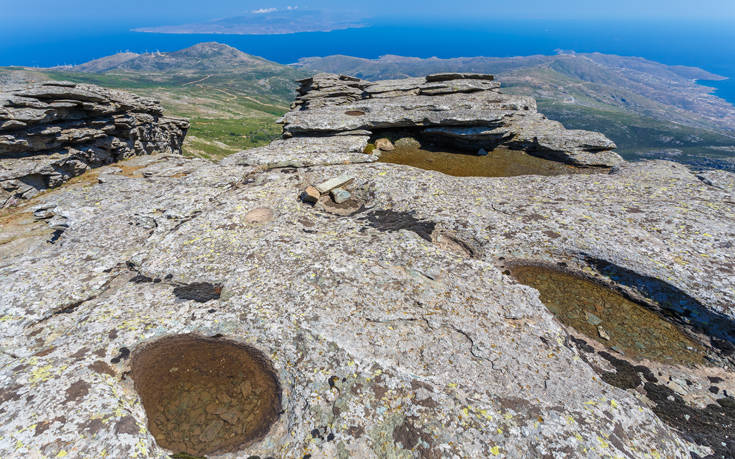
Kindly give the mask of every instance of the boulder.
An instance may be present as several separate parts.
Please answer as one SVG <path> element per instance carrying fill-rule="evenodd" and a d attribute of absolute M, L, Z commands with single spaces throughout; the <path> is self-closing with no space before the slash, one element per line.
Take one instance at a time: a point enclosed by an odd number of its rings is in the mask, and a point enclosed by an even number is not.
<path fill-rule="evenodd" d="M 376 140 L 375 147 L 382 151 L 391 151 L 395 150 L 395 147 L 389 139 L 385 138 L 383 138 Z"/>

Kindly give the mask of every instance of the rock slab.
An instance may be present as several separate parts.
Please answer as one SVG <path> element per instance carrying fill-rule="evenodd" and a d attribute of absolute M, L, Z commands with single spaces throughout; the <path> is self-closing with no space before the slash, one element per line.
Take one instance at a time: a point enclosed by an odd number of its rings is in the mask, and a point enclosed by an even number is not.
<path fill-rule="evenodd" d="M 476 151 L 481 148 L 489 150 L 502 146 L 525 151 L 534 155 L 579 166 L 612 167 L 623 162 L 622 158 L 614 151 L 617 145 L 601 133 L 578 130 L 567 130 L 561 123 L 548 119 L 537 111 L 536 101 L 530 97 L 505 94 L 500 91 L 500 84 L 489 75 L 469 74 L 438 74 L 425 77 L 371 82 L 351 77 L 328 74 L 320 74 L 302 81 L 299 94 L 290 111 L 282 119 L 285 137 L 318 137 L 345 133 L 366 132 L 370 134 L 387 130 L 413 130 L 417 136 L 428 137 L 466 149 Z"/>
<path fill-rule="evenodd" d="M 30 197 L 45 189 L 54 188 L 89 169 L 138 155 L 158 153 L 180 153 L 189 124 L 187 120 L 163 116 L 162 108 L 157 101 L 140 97 L 123 91 L 105 89 L 92 85 L 58 82 L 47 82 L 28 86 L 10 86 L 0 89 L 0 207 L 7 207 Z"/>

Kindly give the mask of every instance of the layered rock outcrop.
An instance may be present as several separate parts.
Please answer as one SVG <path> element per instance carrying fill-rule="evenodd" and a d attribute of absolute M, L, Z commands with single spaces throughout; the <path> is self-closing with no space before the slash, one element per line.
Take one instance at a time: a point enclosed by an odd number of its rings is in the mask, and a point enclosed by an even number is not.
<path fill-rule="evenodd" d="M 89 169 L 138 155 L 157 153 L 179 153 L 189 124 L 186 120 L 163 116 L 163 109 L 157 102 L 121 91 L 106 89 L 91 85 L 60 82 L 48 82 L 29 86 L 5 87 L 0 92 L 0 207 L 6 207 L 48 188 L 54 188 Z"/>
<path fill-rule="evenodd" d="M 623 159 L 613 151 L 617 145 L 600 133 L 565 129 L 561 123 L 548 119 L 537 111 L 536 102 L 532 97 L 503 94 L 500 90 L 500 83 L 494 80 L 492 75 L 474 74 L 436 74 L 425 77 L 371 82 L 351 77 L 328 74 L 320 74 L 302 81 L 293 109 L 283 117 L 285 136 L 305 137 L 342 134 L 353 134 L 369 136 L 374 132 L 395 129 L 408 129 L 416 131 L 417 135 L 429 137 L 464 148 L 489 150 L 501 146 L 522 150 L 535 155 L 580 166 L 610 167 L 621 163 Z"/>
<path fill-rule="evenodd" d="M 359 151 L 370 134 L 322 135 L 293 137 L 235 155 L 219 164 L 172 155 L 145 156 L 90 171 L 81 178 L 1 213 L 0 276 L 0 455 L 9 457 L 58 456 L 164 457 L 176 452 L 160 447 L 130 375 L 132 357 L 152 339 L 189 333 L 246 344 L 268 358 L 282 390 L 278 420 L 260 439 L 217 457 L 652 457 L 733 456 L 735 443 L 730 434 L 735 381 L 730 344 L 735 340 L 733 241 L 735 234 L 734 175 L 723 171 L 695 176 L 682 165 L 663 161 L 620 164 L 608 174 L 462 178 L 381 162 Z M 515 261 L 560 265 L 657 304 L 708 351 L 706 363 L 692 368 L 647 361 L 636 362 L 588 336 L 584 341 L 554 318 L 534 289 L 515 282 L 506 267 Z M 313 206 L 298 199 L 305 186 L 348 175 L 351 199 L 339 205 L 324 195 Z M 203 441 L 232 426 L 234 414 L 210 410 L 218 417 L 194 436 L 181 434 L 182 442 Z M 165 428 L 176 432 L 177 411 Z M 495 84 L 489 80 L 470 80 L 472 85 Z"/>

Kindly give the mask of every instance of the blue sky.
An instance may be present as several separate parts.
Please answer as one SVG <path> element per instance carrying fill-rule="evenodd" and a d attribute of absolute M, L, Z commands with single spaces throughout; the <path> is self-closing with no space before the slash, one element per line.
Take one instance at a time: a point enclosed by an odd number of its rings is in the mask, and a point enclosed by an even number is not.
<path fill-rule="evenodd" d="M 303 8 L 326 9 L 354 9 L 367 16 L 380 16 L 398 19 L 405 18 L 486 19 L 490 20 L 535 18 L 562 19 L 687 19 L 735 21 L 735 0 L 479 0 L 428 0 L 414 1 L 374 0 L 360 3 L 341 0 L 316 0 L 300 2 L 296 0 L 275 1 L 263 0 L 211 0 L 206 2 L 189 0 L 128 0 L 124 2 L 111 2 L 104 0 L 0 0 L 0 23 L 22 26 L 68 23 L 72 24 L 85 23 L 91 20 L 99 24 L 154 25 L 207 20 L 262 8 L 282 8 L 292 4 Z"/>

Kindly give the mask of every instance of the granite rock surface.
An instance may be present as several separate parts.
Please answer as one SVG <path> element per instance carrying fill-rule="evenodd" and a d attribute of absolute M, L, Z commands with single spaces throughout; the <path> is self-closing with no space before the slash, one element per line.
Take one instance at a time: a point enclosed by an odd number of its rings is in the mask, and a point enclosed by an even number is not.
<path fill-rule="evenodd" d="M 228 337 L 257 347 L 272 360 L 283 388 L 283 415 L 264 439 L 226 457 L 325 457 L 577 456 L 689 457 L 690 451 L 707 454 L 707 446 L 698 445 L 661 420 L 639 396 L 603 382 L 533 291 L 502 273 L 506 260 L 537 260 L 595 270 L 586 260 L 599 259 L 672 284 L 731 324 L 733 297 L 732 239 L 735 220 L 732 192 L 706 184 L 680 166 L 667 162 L 629 164 L 608 175 L 462 179 L 390 164 L 342 164 L 270 169 L 259 166 L 223 165 L 159 154 L 93 170 L 71 183 L 36 198 L 3 215 L 1 316 L 2 456 L 9 457 L 99 456 L 163 457 L 170 453 L 158 447 L 146 426 L 146 416 L 129 377 L 129 352 L 157 337 L 185 333 Z M 347 173 L 356 177 L 350 189 L 356 200 L 339 207 L 324 199 L 312 207 L 297 199 L 302 187 Z M 177 287 L 207 284 L 222 285 L 221 296 L 202 302 L 177 296 Z M 726 364 L 712 364 L 710 369 L 686 370 L 691 381 L 717 376 L 725 388 L 734 381 Z M 267 209 L 268 219 L 252 218 Z"/>
<path fill-rule="evenodd" d="M 56 187 L 89 169 L 125 159 L 135 155 L 158 153 L 180 153 L 184 137 L 189 126 L 188 121 L 163 116 L 163 110 L 157 102 L 121 91 L 106 89 L 91 85 L 60 82 L 48 82 L 22 86 L 7 86 L 0 90 L 0 208 L 12 205 L 43 190 Z"/>
<path fill-rule="evenodd" d="M 219 164 L 173 155 L 141 156 L 89 171 L 67 184 L 0 212 L 0 388 L 0 454 L 4 457 L 168 457 L 150 432 L 145 410 L 130 378 L 130 357 L 147 342 L 166 336 L 190 333 L 239 341 L 259 350 L 269 359 L 282 387 L 282 414 L 264 438 L 220 457 L 671 457 L 732 456 L 735 445 L 727 425 L 706 439 L 687 426 L 704 426 L 731 406 L 735 385 L 735 289 L 735 214 L 734 175 L 722 171 L 695 175 L 681 165 L 664 161 L 622 163 L 607 174 L 460 178 L 404 166 L 375 162 L 375 156 L 361 153 L 371 134 L 359 131 L 370 126 L 349 125 L 347 135 L 294 136 L 232 156 Z M 581 338 L 554 318 L 534 289 L 515 282 L 505 267 L 515 262 L 543 263 L 582 273 L 634 297 L 649 300 L 708 350 L 706 363 L 692 368 L 649 362 L 629 362 L 591 337 Z M 339 177 L 351 177 L 344 186 L 352 198 L 338 205 L 326 194 L 310 205 L 298 198 L 306 188 Z M 375 93 L 400 92 L 429 83 L 382 82 Z M 363 98 L 358 81 L 345 80 L 338 98 Z M 493 85 L 493 80 L 462 78 L 471 85 Z M 331 100 L 317 98 L 311 102 L 331 111 Z"/>

